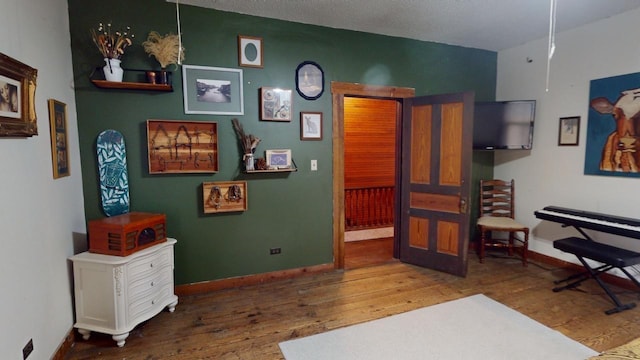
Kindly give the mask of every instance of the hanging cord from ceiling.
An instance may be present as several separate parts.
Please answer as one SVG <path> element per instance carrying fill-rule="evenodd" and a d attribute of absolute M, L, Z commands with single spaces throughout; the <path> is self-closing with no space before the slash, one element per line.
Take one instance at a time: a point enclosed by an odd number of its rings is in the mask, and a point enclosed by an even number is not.
<path fill-rule="evenodd" d="M 556 20 L 557 0 L 550 0 L 550 8 L 549 31 L 548 56 L 547 61 L 546 86 L 546 92 L 550 91 L 549 90 L 550 72 L 550 63 L 556 48 L 555 43 L 556 24 Z"/>
<path fill-rule="evenodd" d="M 181 36 L 182 38 L 181 29 L 180 17 L 179 6 L 179 0 L 176 0 L 176 9 L 177 25 L 177 29 L 179 45 L 178 56 L 177 61 L 178 65 L 182 65 L 182 53 L 183 49 L 182 45 L 182 41 Z"/>

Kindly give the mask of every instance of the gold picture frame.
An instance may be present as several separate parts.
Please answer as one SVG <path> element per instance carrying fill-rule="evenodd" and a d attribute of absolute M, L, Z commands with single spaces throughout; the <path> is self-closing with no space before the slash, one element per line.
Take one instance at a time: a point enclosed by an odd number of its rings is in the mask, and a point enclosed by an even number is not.
<path fill-rule="evenodd" d="M 35 108 L 35 94 L 36 88 L 37 70 L 4 54 L 0 53 L 0 136 L 7 137 L 28 137 L 37 135 L 37 120 Z"/>
<path fill-rule="evenodd" d="M 239 66 L 259 68 L 263 68 L 263 53 L 262 38 L 242 35 L 238 35 L 238 58 Z"/>
<path fill-rule="evenodd" d="M 49 98 L 48 103 L 50 126 L 52 163 L 53 171 L 53 178 L 55 179 L 71 175 L 70 174 L 70 169 L 68 149 L 67 115 L 66 110 L 66 104 L 62 102 Z"/>
<path fill-rule="evenodd" d="M 274 121 L 291 121 L 292 117 L 292 90 L 272 87 L 262 87 L 260 97 L 260 112 L 261 120 Z"/>

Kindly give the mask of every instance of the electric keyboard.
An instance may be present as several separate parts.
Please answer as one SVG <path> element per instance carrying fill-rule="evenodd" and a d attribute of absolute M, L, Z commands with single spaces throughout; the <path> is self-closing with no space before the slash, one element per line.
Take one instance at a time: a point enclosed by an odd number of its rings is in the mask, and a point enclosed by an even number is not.
<path fill-rule="evenodd" d="M 572 209 L 554 206 L 548 206 L 540 210 L 534 212 L 535 216 L 540 219 L 551 221 L 578 228 L 584 228 L 622 236 L 640 239 L 640 220 L 636 219 L 586 211 Z"/>
<path fill-rule="evenodd" d="M 557 284 L 564 283 L 567 284 L 553 288 L 554 292 L 577 287 L 584 281 L 591 278 L 595 279 L 615 304 L 614 308 L 605 311 L 606 314 L 611 314 L 636 307 L 635 303 L 623 304 L 599 276 L 612 269 L 616 268 L 623 272 L 634 284 L 640 288 L 640 282 L 627 271 L 625 267 L 640 264 L 640 253 L 593 241 L 581 228 L 584 228 L 622 236 L 640 239 L 640 220 L 630 218 L 553 206 L 548 206 L 540 210 L 533 212 L 537 218 L 563 224 L 565 226 L 572 226 L 586 238 L 570 237 L 553 241 L 554 248 L 575 255 L 587 271 L 572 275 L 564 279 L 553 281 Z M 595 267 L 591 266 L 585 259 L 594 260 L 603 264 Z"/>

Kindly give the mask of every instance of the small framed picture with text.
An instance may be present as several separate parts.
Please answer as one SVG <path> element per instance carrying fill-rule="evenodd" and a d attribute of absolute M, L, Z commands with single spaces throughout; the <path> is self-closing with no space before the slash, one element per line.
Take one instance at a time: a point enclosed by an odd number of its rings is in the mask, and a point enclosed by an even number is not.
<path fill-rule="evenodd" d="M 566 117 L 560 118 L 559 123 L 559 131 L 558 146 L 577 146 L 579 142 L 580 120 L 580 116 L 574 116 L 572 117 Z"/>

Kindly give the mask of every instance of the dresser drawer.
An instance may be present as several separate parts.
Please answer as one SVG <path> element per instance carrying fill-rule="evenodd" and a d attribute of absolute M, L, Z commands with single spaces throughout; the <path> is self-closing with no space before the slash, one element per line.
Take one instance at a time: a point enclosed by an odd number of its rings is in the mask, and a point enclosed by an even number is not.
<path fill-rule="evenodd" d="M 146 256 L 136 259 L 127 265 L 128 269 L 128 282 L 131 283 L 155 274 L 159 268 L 172 264 L 171 253 L 171 248 L 166 248 L 154 254 L 150 254 Z"/>
<path fill-rule="evenodd" d="M 168 284 L 172 284 L 173 280 L 172 268 L 169 264 L 164 266 L 156 268 L 156 271 L 138 279 L 128 284 L 128 293 L 129 303 L 134 303 L 141 297 L 148 297 L 150 294 L 158 292 L 163 287 Z"/>
<path fill-rule="evenodd" d="M 129 319 L 137 323 L 139 318 L 149 318 L 151 314 L 156 314 L 169 303 L 173 295 L 173 288 L 172 284 L 164 284 L 163 286 L 159 286 L 152 291 L 144 293 L 136 300 L 131 302 L 128 307 Z"/>

